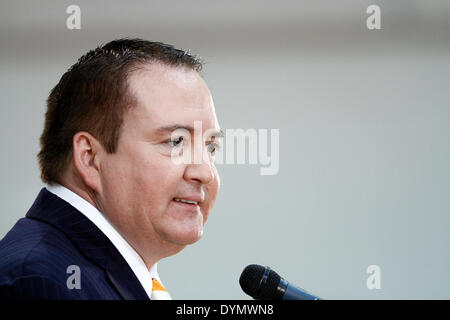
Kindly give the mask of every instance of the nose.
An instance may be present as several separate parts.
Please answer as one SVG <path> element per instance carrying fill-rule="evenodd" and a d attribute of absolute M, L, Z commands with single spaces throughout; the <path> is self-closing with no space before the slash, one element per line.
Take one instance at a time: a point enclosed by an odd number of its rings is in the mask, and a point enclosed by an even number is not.
<path fill-rule="evenodd" d="M 185 168 L 184 176 L 185 180 L 198 182 L 204 185 L 211 183 L 216 177 L 216 173 L 213 162 L 208 152 L 203 152 L 202 157 L 202 161 L 198 163 L 193 162 L 186 165 L 186 170 Z"/>

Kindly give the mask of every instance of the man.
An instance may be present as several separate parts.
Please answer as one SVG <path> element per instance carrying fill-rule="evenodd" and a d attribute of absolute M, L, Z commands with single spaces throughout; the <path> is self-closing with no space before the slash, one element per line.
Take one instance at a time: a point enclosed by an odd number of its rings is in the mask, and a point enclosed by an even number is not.
<path fill-rule="evenodd" d="M 201 62 L 193 56 L 169 45 L 136 39 L 123 39 L 113 41 L 87 53 L 64 74 L 49 96 L 39 159 L 42 179 L 48 186 L 41 191 L 25 218 L 20 219 L 0 243 L 0 299 L 170 299 L 157 273 L 157 264 L 159 260 L 179 252 L 186 246 L 199 240 L 219 189 L 219 179 L 214 163 L 214 153 L 221 135 L 210 92 L 201 75 Z M 200 161 L 174 161 L 186 153 L 201 154 Z M 202 132 L 196 134 L 193 126 L 200 123 Z"/>

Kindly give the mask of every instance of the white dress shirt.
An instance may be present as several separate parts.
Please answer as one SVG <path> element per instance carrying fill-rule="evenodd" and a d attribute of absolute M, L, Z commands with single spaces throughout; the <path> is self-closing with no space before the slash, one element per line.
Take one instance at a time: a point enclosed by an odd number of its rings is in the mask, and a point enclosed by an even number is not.
<path fill-rule="evenodd" d="M 157 263 L 148 270 L 143 260 L 140 256 L 134 249 L 121 235 L 99 210 L 77 194 L 62 185 L 54 184 L 46 187 L 47 190 L 64 200 L 74 207 L 83 214 L 101 230 L 108 238 L 117 249 L 126 261 L 140 282 L 149 297 L 152 297 L 152 278 L 155 278 L 162 284 L 157 272 Z"/>

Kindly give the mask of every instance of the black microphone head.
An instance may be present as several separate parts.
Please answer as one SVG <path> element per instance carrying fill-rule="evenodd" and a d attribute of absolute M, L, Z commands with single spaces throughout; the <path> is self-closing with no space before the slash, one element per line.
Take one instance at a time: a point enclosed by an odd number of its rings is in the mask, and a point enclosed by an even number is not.
<path fill-rule="evenodd" d="M 256 299 L 274 299 L 276 295 L 278 286 L 280 282 L 281 277 L 274 271 L 267 267 L 264 267 L 260 265 L 253 264 L 247 266 L 243 271 L 240 277 L 239 282 L 242 289 L 245 293 L 252 297 Z M 267 279 L 263 279 L 265 271 L 269 271 L 267 275 Z"/>

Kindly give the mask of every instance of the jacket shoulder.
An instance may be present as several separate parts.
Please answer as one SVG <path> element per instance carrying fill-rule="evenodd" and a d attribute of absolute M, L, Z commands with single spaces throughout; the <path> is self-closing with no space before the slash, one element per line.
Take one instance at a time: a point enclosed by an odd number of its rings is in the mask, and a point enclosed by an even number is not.
<path fill-rule="evenodd" d="M 60 230 L 44 222 L 29 218 L 21 218 L 0 242 L 0 292 L 0 299 L 88 299 L 98 296 L 96 290 L 92 288 L 89 282 L 101 281 L 103 284 L 104 272 L 85 258 L 71 240 Z M 68 284 L 76 269 L 83 271 L 83 290 L 73 290 Z"/>
<path fill-rule="evenodd" d="M 0 242 L 0 255 L 2 258 L 0 262 L 0 284 L 6 282 L 10 282 L 17 278 L 28 277 L 37 275 L 51 279 L 59 280 L 63 278 L 67 278 L 67 267 L 74 261 L 80 262 L 80 254 L 69 238 L 56 228 L 44 222 L 28 218 L 21 218 Z"/>

